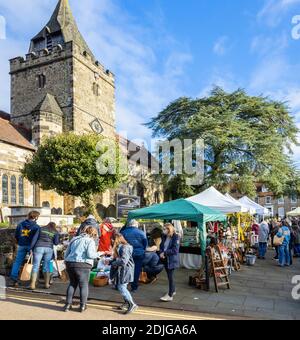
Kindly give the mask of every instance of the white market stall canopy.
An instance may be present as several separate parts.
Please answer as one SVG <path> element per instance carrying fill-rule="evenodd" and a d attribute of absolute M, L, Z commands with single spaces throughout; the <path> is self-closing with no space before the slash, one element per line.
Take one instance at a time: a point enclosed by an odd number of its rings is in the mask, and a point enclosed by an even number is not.
<path fill-rule="evenodd" d="M 217 210 L 225 214 L 228 214 L 241 212 L 245 209 L 241 203 L 239 202 L 236 203 L 231 200 L 217 190 L 213 187 L 212 187 L 199 194 L 189 198 L 187 200 L 195 203 L 209 207 L 209 208 Z"/>
<path fill-rule="evenodd" d="M 246 196 L 245 196 L 240 199 L 239 198 L 239 202 L 250 209 L 251 208 L 256 210 L 256 214 L 261 215 L 269 215 L 269 210 L 258 204 L 250 199 Z"/>
<path fill-rule="evenodd" d="M 292 211 L 287 213 L 287 216 L 294 217 L 299 217 L 300 215 L 300 207 Z"/>
<path fill-rule="evenodd" d="M 230 195 L 231 194 L 226 193 L 225 196 L 232 201 L 233 204 L 237 205 L 241 205 L 242 209 L 241 213 L 251 213 L 249 214 L 254 215 L 256 212 L 257 211 L 253 208 L 252 208 L 245 206 L 237 200 Z"/>

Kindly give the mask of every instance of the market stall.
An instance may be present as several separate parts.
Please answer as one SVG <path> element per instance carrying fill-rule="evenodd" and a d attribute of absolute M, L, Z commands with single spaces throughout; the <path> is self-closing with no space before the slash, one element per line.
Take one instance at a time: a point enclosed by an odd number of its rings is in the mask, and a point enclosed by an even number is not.
<path fill-rule="evenodd" d="M 245 196 L 240 199 L 239 198 L 239 202 L 250 209 L 251 209 L 255 210 L 257 215 L 261 216 L 265 216 L 269 215 L 269 210 L 260 205 L 252 200 L 246 196 Z"/>
<path fill-rule="evenodd" d="M 300 207 L 296 209 L 295 209 L 292 211 L 287 213 L 287 216 L 290 217 L 299 217 L 300 215 Z"/>
<path fill-rule="evenodd" d="M 199 238 L 200 248 L 198 248 L 198 252 L 201 248 L 201 255 L 205 257 L 205 252 L 207 244 L 207 237 L 206 222 L 219 221 L 226 222 L 226 216 L 218 211 L 196 203 L 188 201 L 184 199 L 181 199 L 173 201 L 129 212 L 128 219 L 168 220 L 172 220 L 185 221 L 196 222 L 198 227 Z"/>

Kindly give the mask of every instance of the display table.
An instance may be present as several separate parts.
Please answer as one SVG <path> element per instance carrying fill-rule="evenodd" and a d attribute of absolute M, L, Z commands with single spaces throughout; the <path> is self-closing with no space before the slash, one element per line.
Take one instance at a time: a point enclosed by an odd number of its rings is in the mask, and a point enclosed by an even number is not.
<path fill-rule="evenodd" d="M 201 248 L 191 247 L 181 247 L 180 250 L 180 266 L 186 269 L 193 269 L 197 270 L 201 268 L 202 263 Z"/>

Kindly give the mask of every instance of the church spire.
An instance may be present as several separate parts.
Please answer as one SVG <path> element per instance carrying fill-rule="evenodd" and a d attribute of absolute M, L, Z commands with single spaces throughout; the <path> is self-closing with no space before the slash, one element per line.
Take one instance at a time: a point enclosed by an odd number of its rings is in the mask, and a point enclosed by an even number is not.
<path fill-rule="evenodd" d="M 38 51 L 44 48 L 48 48 L 55 45 L 60 44 L 66 43 L 72 41 L 78 45 L 82 50 L 86 52 L 93 57 L 93 55 L 87 44 L 79 31 L 75 20 L 68 0 L 59 0 L 57 5 L 49 21 L 46 26 L 42 29 L 40 33 L 34 37 L 31 41 L 30 52 Z"/>

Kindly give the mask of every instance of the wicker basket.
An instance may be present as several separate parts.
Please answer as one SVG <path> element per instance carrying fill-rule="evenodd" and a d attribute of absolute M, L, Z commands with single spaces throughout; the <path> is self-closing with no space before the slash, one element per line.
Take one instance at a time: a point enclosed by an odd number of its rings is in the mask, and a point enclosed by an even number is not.
<path fill-rule="evenodd" d="M 109 281 L 108 277 L 102 276 L 98 277 L 97 276 L 94 280 L 93 285 L 94 283 L 94 287 L 104 287 L 108 285 Z"/>

